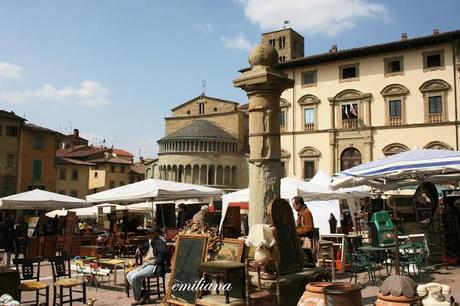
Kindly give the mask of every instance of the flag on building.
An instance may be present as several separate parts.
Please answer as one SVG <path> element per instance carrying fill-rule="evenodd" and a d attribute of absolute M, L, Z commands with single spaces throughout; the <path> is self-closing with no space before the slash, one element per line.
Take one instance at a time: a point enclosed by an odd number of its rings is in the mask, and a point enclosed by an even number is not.
<path fill-rule="evenodd" d="M 353 118 L 357 118 L 358 117 L 357 106 L 355 103 L 356 107 L 355 109 L 354 104 L 350 104 L 350 112 L 353 116 Z"/>

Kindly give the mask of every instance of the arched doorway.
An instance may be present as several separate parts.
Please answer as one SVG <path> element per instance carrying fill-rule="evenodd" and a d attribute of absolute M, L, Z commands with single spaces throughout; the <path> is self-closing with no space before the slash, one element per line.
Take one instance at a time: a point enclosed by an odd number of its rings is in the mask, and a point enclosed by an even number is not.
<path fill-rule="evenodd" d="M 351 168 L 358 165 L 362 163 L 362 156 L 360 152 L 360 151 L 355 148 L 347 148 L 342 152 L 341 157 L 341 171 Z"/>

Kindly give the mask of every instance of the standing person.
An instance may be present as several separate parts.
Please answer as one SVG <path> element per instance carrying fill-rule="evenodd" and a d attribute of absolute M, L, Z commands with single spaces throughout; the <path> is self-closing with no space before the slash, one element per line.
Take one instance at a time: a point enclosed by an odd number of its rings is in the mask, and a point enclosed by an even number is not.
<path fill-rule="evenodd" d="M 0 224 L 0 247 L 4 249 L 6 254 L 7 259 L 6 262 L 7 267 L 10 267 L 11 261 L 11 256 L 14 251 L 14 224 L 12 220 L 12 217 L 6 214 L 5 213 L 4 219 Z"/>
<path fill-rule="evenodd" d="M 306 205 L 302 197 L 297 196 L 292 199 L 294 209 L 297 213 L 296 231 L 298 236 L 301 241 L 301 246 L 303 250 L 307 256 L 310 263 L 314 263 L 314 248 L 315 244 L 314 237 L 314 226 L 313 217 L 311 212 Z"/>
<path fill-rule="evenodd" d="M 192 220 L 194 224 L 198 224 L 202 226 L 208 225 L 209 223 L 209 216 L 208 218 L 209 211 L 209 207 L 206 205 L 202 205 L 200 211 L 195 214 L 192 219 Z"/>
<path fill-rule="evenodd" d="M 15 225 L 14 241 L 15 245 L 15 251 L 17 256 L 20 253 L 25 254 L 26 250 L 26 246 L 28 235 L 27 237 L 29 225 L 28 224 L 25 220 L 24 216 L 20 216 L 17 218 L 17 222 Z M 38 230 L 38 225 L 37 227 L 37 232 Z"/>
<path fill-rule="evenodd" d="M 192 218 L 186 209 L 186 205 L 184 203 L 180 203 L 178 207 L 179 207 L 179 211 L 178 215 L 177 226 L 179 229 L 183 228 L 186 224 L 188 220 L 192 219 Z"/>
<path fill-rule="evenodd" d="M 149 297 L 142 296 L 141 283 L 146 278 L 157 274 L 161 276 L 164 276 L 166 272 L 166 262 L 168 255 L 168 250 L 165 238 L 161 234 L 161 229 L 157 225 L 148 229 L 147 234 L 149 241 L 136 250 L 136 256 L 143 255 L 143 262 L 141 266 L 127 273 L 126 277 L 133 290 L 133 294 L 136 301 L 131 305 L 142 305 L 146 303 Z"/>

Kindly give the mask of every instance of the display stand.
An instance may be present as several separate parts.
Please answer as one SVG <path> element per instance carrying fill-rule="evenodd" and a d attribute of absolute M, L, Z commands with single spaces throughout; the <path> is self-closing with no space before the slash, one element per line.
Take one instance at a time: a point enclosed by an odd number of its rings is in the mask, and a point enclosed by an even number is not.
<path fill-rule="evenodd" d="M 346 256 L 345 255 L 347 251 L 346 248 L 346 235 L 344 234 L 323 234 L 325 235 L 320 235 L 320 240 L 324 240 L 333 242 L 333 251 L 335 263 L 335 267 L 337 268 L 339 274 L 340 273 L 344 273 L 345 269 L 346 260 Z M 329 259 L 325 259 L 326 263 L 332 261 Z"/>

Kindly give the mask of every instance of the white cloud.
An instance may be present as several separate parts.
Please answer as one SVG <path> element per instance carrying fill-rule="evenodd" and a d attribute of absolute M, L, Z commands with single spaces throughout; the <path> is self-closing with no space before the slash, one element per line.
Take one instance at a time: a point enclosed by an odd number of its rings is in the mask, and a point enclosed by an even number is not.
<path fill-rule="evenodd" d="M 203 25 L 199 24 L 195 24 L 194 26 L 194 30 L 204 33 L 207 33 L 213 31 L 213 27 L 212 24 L 208 23 L 207 23 Z"/>
<path fill-rule="evenodd" d="M 0 62 L 0 78 L 11 79 L 18 79 L 22 78 L 23 70 L 22 66 L 12 64 L 7 62 Z"/>
<path fill-rule="evenodd" d="M 5 101 L 14 104 L 29 103 L 38 101 L 43 102 L 47 101 L 71 104 L 74 104 L 87 107 L 99 107 L 111 104 L 110 95 L 110 91 L 101 84 L 95 81 L 87 80 L 82 81 L 79 88 L 74 88 L 70 86 L 67 86 L 61 89 L 57 89 L 52 85 L 46 84 L 41 89 L 35 90 L 4 90 L 0 91 L 0 101 Z"/>
<path fill-rule="evenodd" d="M 230 49 L 249 51 L 253 49 L 255 45 L 255 43 L 251 43 L 241 34 L 238 35 L 233 37 L 221 37 L 221 40 L 225 48 Z"/>
<path fill-rule="evenodd" d="M 283 25 L 285 20 L 288 20 L 294 29 L 304 33 L 324 33 L 332 36 L 336 34 L 350 29 L 354 27 L 358 19 L 363 18 L 382 18 L 389 21 L 388 12 L 385 6 L 381 4 L 372 3 L 367 0 L 286 0 L 282 1 L 276 0 L 238 0 L 237 2 L 242 3 L 246 17 L 253 23 L 259 25 L 262 30 L 275 30 L 280 29 Z"/>

